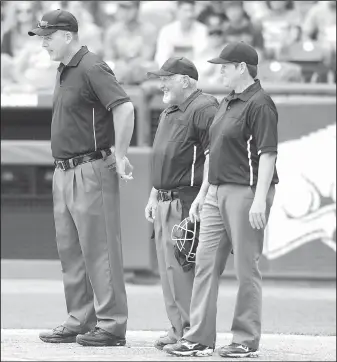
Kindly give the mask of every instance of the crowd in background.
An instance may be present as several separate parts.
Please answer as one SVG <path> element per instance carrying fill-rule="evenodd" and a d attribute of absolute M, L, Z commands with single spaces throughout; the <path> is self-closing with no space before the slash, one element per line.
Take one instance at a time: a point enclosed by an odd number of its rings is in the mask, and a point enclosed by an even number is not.
<path fill-rule="evenodd" d="M 34 27 L 45 12 L 60 8 L 67 10 L 74 14 L 78 20 L 80 41 L 110 65 L 119 81 L 124 84 L 139 84 L 147 80 L 146 71 L 160 67 L 170 56 L 184 56 L 195 62 L 199 72 L 200 83 L 221 84 L 220 67 L 206 62 L 210 58 L 217 57 L 227 42 L 242 40 L 258 49 L 260 60 L 258 76 L 260 80 L 275 82 L 305 82 L 336 83 L 336 1 L 234 1 L 25 1 L 1 1 L 1 91 L 6 92 L 48 90 L 53 89 L 58 62 L 50 62 L 48 53 L 42 49 L 40 37 L 29 37 L 26 33 Z"/>

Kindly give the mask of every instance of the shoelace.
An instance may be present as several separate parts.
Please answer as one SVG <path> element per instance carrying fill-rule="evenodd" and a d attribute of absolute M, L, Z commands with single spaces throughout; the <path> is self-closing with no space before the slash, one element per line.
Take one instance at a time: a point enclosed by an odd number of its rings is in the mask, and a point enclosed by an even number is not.
<path fill-rule="evenodd" d="M 92 335 L 96 334 L 99 330 L 101 328 L 97 327 L 94 327 L 94 328 L 86 333 L 86 334 L 91 335 Z"/>
<path fill-rule="evenodd" d="M 58 332 L 63 333 L 65 329 L 66 328 L 62 325 L 58 326 L 52 330 L 54 331 L 52 332 Z"/>

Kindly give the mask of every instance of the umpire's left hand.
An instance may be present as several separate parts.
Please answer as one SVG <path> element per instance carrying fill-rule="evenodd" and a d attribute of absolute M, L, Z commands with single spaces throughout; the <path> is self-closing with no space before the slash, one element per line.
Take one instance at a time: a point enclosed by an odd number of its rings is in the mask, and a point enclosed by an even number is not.
<path fill-rule="evenodd" d="M 133 180 L 132 172 L 133 168 L 133 167 L 130 162 L 126 156 L 122 157 L 124 158 L 117 158 L 116 156 L 116 170 L 120 178 L 125 181 L 132 180 Z M 126 172 L 129 172 L 127 175 Z"/>

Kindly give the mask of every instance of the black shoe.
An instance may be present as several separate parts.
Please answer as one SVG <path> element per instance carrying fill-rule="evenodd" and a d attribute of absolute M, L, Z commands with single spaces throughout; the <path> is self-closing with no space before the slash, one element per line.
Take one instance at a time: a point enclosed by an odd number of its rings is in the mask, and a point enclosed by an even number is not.
<path fill-rule="evenodd" d="M 164 347 L 168 345 L 172 345 L 176 343 L 177 341 L 177 340 L 172 338 L 167 335 L 162 337 L 155 341 L 154 346 L 156 348 L 160 350 L 163 350 Z"/>
<path fill-rule="evenodd" d="M 197 343 L 190 342 L 186 340 L 182 339 L 175 344 L 165 346 L 164 351 L 170 354 L 178 356 L 194 356 L 203 357 L 210 356 L 214 353 L 214 348 Z"/>
<path fill-rule="evenodd" d="M 240 358 L 249 357 L 258 357 L 260 352 L 256 349 L 250 348 L 244 345 L 236 343 L 231 343 L 230 345 L 222 347 L 219 350 L 219 355 L 222 357 Z"/>
<path fill-rule="evenodd" d="M 57 327 L 51 331 L 46 332 L 42 332 L 39 334 L 39 338 L 43 341 L 49 343 L 75 343 L 76 341 L 76 337 L 79 333 L 71 331 L 62 325 Z"/>
<path fill-rule="evenodd" d="M 118 337 L 98 327 L 95 327 L 92 331 L 88 332 L 85 334 L 78 334 L 76 338 L 76 342 L 81 345 L 84 346 L 95 346 L 99 347 L 104 346 L 123 346 L 127 343 L 126 342 L 125 338 Z"/>

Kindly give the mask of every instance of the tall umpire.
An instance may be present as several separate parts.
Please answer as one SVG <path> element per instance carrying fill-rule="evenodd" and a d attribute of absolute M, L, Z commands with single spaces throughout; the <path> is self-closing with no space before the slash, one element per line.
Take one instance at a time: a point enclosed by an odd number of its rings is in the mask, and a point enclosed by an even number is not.
<path fill-rule="evenodd" d="M 216 339 L 216 317 L 219 280 L 232 247 L 234 251 L 234 263 L 239 286 L 231 331 L 233 335 L 232 343 L 220 349 L 219 354 L 224 357 L 257 357 L 261 334 L 262 284 L 258 263 L 263 249 L 264 233 L 275 194 L 275 184 L 279 183 L 275 165 L 278 145 L 278 112 L 272 99 L 262 88 L 257 76 L 258 55 L 254 48 L 243 42 L 232 42 L 225 47 L 218 58 L 209 61 L 220 65 L 225 87 L 232 91 L 223 99 L 210 129 L 210 146 L 209 187 L 204 199 L 201 215 L 199 242 L 196 258 L 196 271 L 191 304 L 191 328 L 184 335 L 180 342 L 165 350 L 171 354 L 183 356 L 192 355 L 210 355 Z"/>
<path fill-rule="evenodd" d="M 154 224 L 155 236 L 158 264 L 167 314 L 171 324 L 170 331 L 155 342 L 155 347 L 162 350 L 165 345 L 173 344 L 182 337 L 183 333 L 187 331 L 190 325 L 189 313 L 194 273 L 194 265 L 174 252 L 174 243 L 171 238 L 171 233 L 174 225 L 179 223 L 188 216 L 192 203 L 197 200 L 204 180 L 207 184 L 209 142 L 208 131 L 218 107 L 218 101 L 212 96 L 204 94 L 197 87 L 198 73 L 194 63 L 183 57 L 174 57 L 168 59 L 158 71 L 147 73 L 160 78 L 160 88 L 164 93 L 163 100 L 168 106 L 161 114 L 153 146 L 152 159 L 152 182 L 153 186 L 145 212 L 145 217 Z"/>
<path fill-rule="evenodd" d="M 63 278 L 68 317 L 63 324 L 51 331 L 40 333 L 40 339 L 46 342 L 61 343 L 77 342 L 86 346 L 111 346 L 124 345 L 128 313 L 123 271 L 120 218 L 119 178 L 126 180 L 132 179 L 131 173 L 125 174 L 127 168 L 132 168 L 125 156 L 129 146 L 134 126 L 134 110 L 129 98 L 117 81 L 113 73 L 106 63 L 79 43 L 77 19 L 70 13 L 60 9 L 44 14 L 37 28 L 27 33 L 31 36 L 38 35 L 43 39 L 42 46 L 49 53 L 51 60 L 61 62 L 58 69 L 53 101 L 51 135 L 51 147 L 56 166 L 53 178 L 53 197 L 57 247 L 62 266 Z M 115 153 L 111 152 L 113 137 L 113 126 L 115 130 Z"/>

